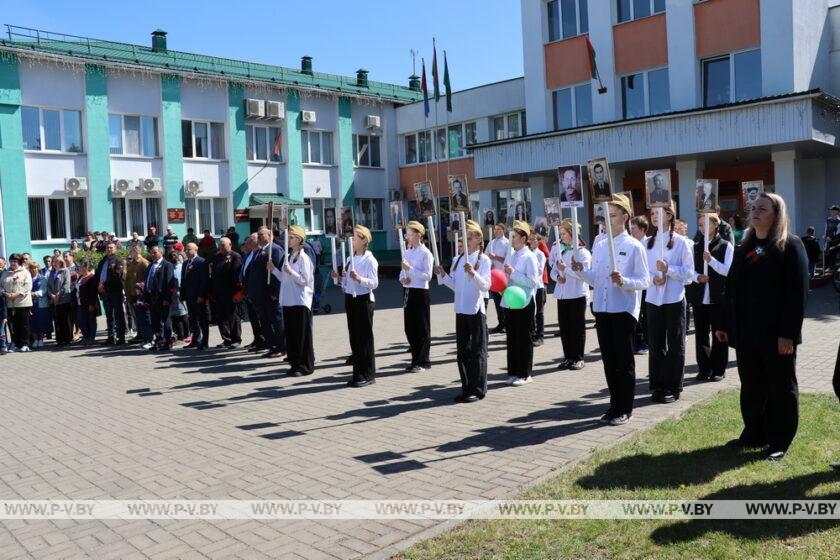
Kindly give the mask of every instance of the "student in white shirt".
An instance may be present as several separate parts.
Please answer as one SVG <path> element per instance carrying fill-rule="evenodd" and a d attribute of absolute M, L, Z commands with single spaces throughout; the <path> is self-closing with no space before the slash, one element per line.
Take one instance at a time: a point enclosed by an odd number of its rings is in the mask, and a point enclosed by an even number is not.
<path fill-rule="evenodd" d="M 407 370 L 409 372 L 420 372 L 432 368 L 429 356 L 431 339 L 430 334 L 430 309 L 429 282 L 432 276 L 433 256 L 431 252 L 422 242 L 426 228 L 418 221 L 410 221 L 407 225 L 405 236 L 407 246 L 401 266 L 399 279 L 404 288 L 404 328 L 411 354 L 411 363 Z"/>
<path fill-rule="evenodd" d="M 504 263 L 504 270 L 508 277 L 508 287 L 517 286 L 524 290 L 526 297 L 526 306 L 521 309 L 512 309 L 502 300 L 505 316 L 505 327 L 507 347 L 507 357 L 508 385 L 521 386 L 532 381 L 531 375 L 533 364 L 533 343 L 531 332 L 535 317 L 535 295 L 540 280 L 538 274 L 539 267 L 537 258 L 527 245 L 531 227 L 524 221 L 515 220 L 511 232 L 511 244 L 513 251 Z"/>
<path fill-rule="evenodd" d="M 504 270 L 504 262 L 510 247 L 510 242 L 506 236 L 507 230 L 506 224 L 502 223 L 497 223 L 494 227 L 494 239 L 490 241 L 487 248 L 487 252 L 492 264 L 492 269 Z M 505 311 L 502 305 L 502 293 L 491 292 L 490 295 L 494 302 L 498 322 L 497 326 L 489 331 L 492 334 L 501 333 L 505 333 Z"/>
<path fill-rule="evenodd" d="M 636 330 L 634 341 L 634 353 L 638 355 L 641 354 L 647 354 L 649 351 L 647 340 L 647 333 L 646 306 L 643 305 L 640 310 L 640 315 Z M 648 241 L 647 233 L 650 229 L 650 225 L 647 219 L 644 215 L 633 216 L 630 222 L 630 234 L 644 246 Z M 642 292 L 642 299 L 644 302 L 646 292 Z"/>
<path fill-rule="evenodd" d="M 613 193 L 609 208 L 609 217 L 612 231 L 617 271 L 611 269 L 609 239 L 601 240 L 593 249 L 591 270 L 585 270 L 581 263 L 574 263 L 572 270 L 576 276 L 593 286 L 593 310 L 596 320 L 596 329 L 610 395 L 610 407 L 601 418 L 602 422 L 617 425 L 625 424 L 632 414 L 635 386 L 635 363 L 633 349 L 634 332 L 639 314 L 641 299 L 641 291 L 648 288 L 650 281 L 644 248 L 639 242 L 628 234 L 626 229 L 631 213 L 630 203 L 626 196 Z"/>
<path fill-rule="evenodd" d="M 277 270 L 269 258 L 267 265 L 272 274 L 281 282 L 279 300 L 283 310 L 287 356 L 290 367 L 287 374 L 294 377 L 310 375 L 314 372 L 314 351 L 312 335 L 312 314 L 311 307 L 314 289 L 314 265 L 302 247 L 306 237 L 304 228 L 298 225 L 291 225 L 289 229 L 287 253 L 282 270 Z"/>
<path fill-rule="evenodd" d="M 723 330 L 723 310 L 725 299 L 725 283 L 734 257 L 734 246 L 720 236 L 718 230 L 719 218 L 717 214 L 708 214 L 710 230 L 709 251 L 704 251 L 704 243 L 696 243 L 693 250 L 695 271 L 693 282 L 686 290 L 694 312 L 696 355 L 699 372 L 697 378 L 701 381 L 722 381 L 725 377 L 725 371 L 728 360 L 728 344 L 714 336 L 715 331 Z M 700 232 L 705 233 L 705 219 L 702 214 L 698 220 Z M 704 262 L 708 263 L 708 274 L 703 274 Z"/>
<path fill-rule="evenodd" d="M 538 268 L 538 281 L 535 296 L 535 316 L 534 325 L 532 329 L 532 340 L 535 347 L 544 345 L 544 306 L 546 301 L 545 272 L 547 260 L 547 256 L 540 247 L 543 239 L 539 233 L 532 231 L 529 237 L 528 246 L 537 258 Z"/>
<path fill-rule="evenodd" d="M 553 296 L 557 299 L 558 317 L 564 359 L 560 365 L 560 369 L 581 370 L 584 366 L 584 359 L 586 335 L 585 316 L 589 290 L 587 284 L 574 275 L 569 274 L 574 263 L 580 263 L 585 271 L 591 268 L 591 254 L 579 240 L 577 232 L 573 233 L 573 224 L 571 220 L 564 220 L 559 227 L 561 244 L 556 244 L 551 256 L 553 265 L 550 276 L 556 281 Z M 573 246 L 578 243 L 577 258 Z"/>
<path fill-rule="evenodd" d="M 455 400 L 464 403 L 474 402 L 485 397 L 487 390 L 487 377 L 488 337 L 484 294 L 489 289 L 491 264 L 490 258 L 482 253 L 483 235 L 481 227 L 472 220 L 466 220 L 468 256 L 466 260 L 462 255 L 454 259 L 449 275 L 439 266 L 435 271 L 440 282 L 455 292 L 457 362 L 463 391 Z"/>
<path fill-rule="evenodd" d="M 645 296 L 648 332 L 649 356 L 649 383 L 653 401 L 659 403 L 669 403 L 679 399 L 683 384 L 685 357 L 686 316 L 685 311 L 685 285 L 694 279 L 694 266 L 691 246 L 685 237 L 674 232 L 675 210 L 672 201 L 669 206 L 661 209 L 665 224 L 659 224 L 659 208 L 652 209 L 650 216 L 652 226 L 656 228 L 648 238 L 646 245 L 647 262 L 652 284 L 647 290 Z"/>
<path fill-rule="evenodd" d="M 375 300 L 373 291 L 378 287 L 378 262 L 368 249 L 372 236 L 369 229 L 361 225 L 356 225 L 353 231 L 352 242 L 353 256 L 345 265 L 344 270 L 350 273 L 342 273 L 341 282 L 345 297 L 345 306 L 348 323 L 353 371 L 352 378 L 347 385 L 358 388 L 375 384 L 375 362 L 373 325 L 374 305 Z M 335 279 L 339 278 L 334 272 L 330 275 Z"/>

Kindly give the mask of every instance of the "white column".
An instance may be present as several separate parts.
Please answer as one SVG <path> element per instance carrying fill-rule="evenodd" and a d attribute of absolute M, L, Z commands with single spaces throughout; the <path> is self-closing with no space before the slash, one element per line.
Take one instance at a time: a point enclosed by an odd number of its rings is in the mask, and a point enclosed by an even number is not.
<path fill-rule="evenodd" d="M 771 156 L 774 166 L 775 192 L 785 200 L 789 217 L 789 228 L 792 233 L 800 234 L 799 227 L 801 222 L 800 201 L 801 192 L 800 185 L 800 165 L 795 149 L 781 149 L 773 148 Z"/>
<path fill-rule="evenodd" d="M 525 99 L 528 133 L 534 133 L 545 132 L 553 129 L 553 120 L 549 118 L 551 108 L 546 88 L 546 74 L 544 46 L 547 40 L 547 16 L 546 3 L 542 0 L 521 0 L 521 18 L 523 41 L 523 50 Z"/>
<path fill-rule="evenodd" d="M 616 2 L 604 1 L 588 3 L 589 37 L 596 54 L 596 62 L 603 85 L 607 88 L 607 92 L 603 94 L 597 94 L 598 85 L 597 81 L 592 81 L 593 101 L 593 118 L 595 123 L 612 121 L 620 118 L 619 95 L 615 78 L 615 71 L 613 37 L 613 23 L 615 19 L 613 11 Z"/>
<path fill-rule="evenodd" d="M 697 178 L 702 178 L 704 163 L 702 160 L 691 159 L 693 160 L 678 160 L 676 164 L 676 168 L 678 176 L 679 190 L 679 206 L 678 211 L 679 217 L 688 223 L 687 234 L 689 238 L 693 237 L 698 228 L 694 193 Z"/>
<path fill-rule="evenodd" d="M 700 72 L 696 57 L 695 38 L 694 5 L 690 2 L 676 1 L 667 3 L 666 14 L 667 44 L 668 52 L 670 105 L 672 110 L 683 110 L 698 107 L 700 103 Z"/>

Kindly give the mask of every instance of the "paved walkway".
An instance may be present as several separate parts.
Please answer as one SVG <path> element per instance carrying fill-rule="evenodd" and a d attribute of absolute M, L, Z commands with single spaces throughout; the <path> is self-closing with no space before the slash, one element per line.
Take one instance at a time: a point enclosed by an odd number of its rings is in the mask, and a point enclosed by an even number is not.
<path fill-rule="evenodd" d="M 724 387 L 737 387 L 737 376 L 732 368 L 725 382 L 696 384 L 694 358 L 689 358 L 687 387 L 679 403 L 655 406 L 646 396 L 647 358 L 637 359 L 639 397 L 632 422 L 622 427 L 603 427 L 596 421 L 606 404 L 605 383 L 591 322 L 587 335 L 587 368 L 578 372 L 558 372 L 559 339 L 551 337 L 535 354 L 535 383 L 519 388 L 504 386 L 504 343 L 498 335 L 491 339 L 490 392 L 484 401 L 469 405 L 453 405 L 460 384 L 454 362 L 454 321 L 450 304 L 438 302 L 433 308 L 433 370 L 419 374 L 403 374 L 406 356 L 398 291 L 393 281 L 384 281 L 375 318 L 379 376 L 377 385 L 359 390 L 344 387 L 349 374 L 343 361 L 349 350 L 345 319 L 334 290 L 326 296 L 335 306 L 332 314 L 315 317 L 318 369 L 313 378 L 291 379 L 278 374 L 280 367 L 242 351 L 177 352 L 155 356 L 136 349 L 50 350 L 0 357 L 0 408 L 3 418 L 0 434 L 0 496 L 9 499 L 144 499 L 449 498 L 458 499 L 511 497 L 557 468 L 674 415 Z M 394 521 L 383 522 L 131 521 L 13 521 L 0 524 L 0 558 L 94 558 L 98 560 L 146 558 L 351 558 L 368 555 L 384 557 L 437 526 L 434 522 Z M 828 286 L 813 295 L 799 365 L 802 391 L 829 391 L 838 339 L 837 295 Z M 556 332 L 556 307 L 551 299 L 546 308 L 549 334 Z M 447 292 L 436 291 L 434 301 L 446 302 Z"/>

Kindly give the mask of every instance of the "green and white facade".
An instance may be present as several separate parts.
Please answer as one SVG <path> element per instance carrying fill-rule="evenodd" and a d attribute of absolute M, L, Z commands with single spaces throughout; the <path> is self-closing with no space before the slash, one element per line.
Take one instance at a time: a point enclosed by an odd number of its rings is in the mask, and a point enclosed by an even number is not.
<path fill-rule="evenodd" d="M 396 249 L 394 238 L 387 234 L 387 193 L 400 187 L 395 108 L 421 98 L 417 89 L 368 81 L 366 71 L 350 78 L 311 72 L 311 59 L 304 60 L 300 71 L 166 50 L 165 34 L 153 34 L 153 48 L 50 34 L 13 27 L 7 38 L 0 40 L 0 194 L 2 198 L 0 253 L 27 251 L 38 257 L 57 248 L 63 249 L 87 231 L 112 231 L 125 238 L 135 230 L 142 236 L 151 224 L 161 230 L 170 225 L 180 236 L 190 227 L 212 230 L 216 236 L 233 224 L 242 236 L 264 217 L 265 207 L 257 204 L 280 195 L 305 204 L 296 217 L 314 235 L 323 233 L 323 209 L 337 204 L 356 207 L 356 220 L 374 229 L 374 249 Z"/>

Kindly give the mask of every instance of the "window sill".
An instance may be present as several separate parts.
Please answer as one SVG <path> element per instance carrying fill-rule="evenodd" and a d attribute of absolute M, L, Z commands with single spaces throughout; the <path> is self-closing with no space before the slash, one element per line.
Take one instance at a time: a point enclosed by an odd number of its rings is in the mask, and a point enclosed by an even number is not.
<path fill-rule="evenodd" d="M 663 15 L 667 12 L 663 11 L 645 16 L 615 23 L 612 27 L 616 27 L 647 19 Z"/>
<path fill-rule="evenodd" d="M 380 166 L 379 167 L 375 166 L 370 166 L 354 165 L 354 169 L 366 169 L 384 171 L 385 169 L 384 167 Z"/>
<path fill-rule="evenodd" d="M 246 160 L 249 165 L 263 166 L 267 164 L 269 166 L 277 166 L 284 165 L 287 163 L 284 161 L 277 161 L 255 160 Z"/>
<path fill-rule="evenodd" d="M 304 167 L 319 168 L 326 168 L 324 169 L 334 168 L 338 166 L 334 164 L 329 164 L 307 163 L 302 163 L 303 168 Z"/>
<path fill-rule="evenodd" d="M 88 155 L 84 152 L 69 152 L 50 150 L 38 150 L 24 149 L 25 154 L 58 156 L 69 157 L 83 156 L 81 157 Z"/>
<path fill-rule="evenodd" d="M 222 159 L 200 158 L 193 158 L 183 157 L 183 162 L 200 163 L 225 163 L 229 161 L 226 159 Z"/>
<path fill-rule="evenodd" d="M 555 40 L 546 42 L 545 46 L 551 45 L 579 38 L 580 37 L 589 34 L 588 30 L 587 32 L 582 33 L 568 37 L 556 39 Z"/>
<path fill-rule="evenodd" d="M 416 167 L 420 166 L 424 166 L 428 163 L 429 164 L 445 163 L 448 161 L 456 161 L 466 159 L 471 159 L 474 157 L 472 153 L 467 155 L 453 158 L 449 159 L 435 160 L 427 162 L 419 163 L 404 164 L 400 165 L 400 168 Z"/>
<path fill-rule="evenodd" d="M 110 154 L 110 157 L 114 159 L 137 160 L 144 160 L 149 161 L 156 160 L 160 160 L 164 159 L 160 156 L 149 156 L 126 154 Z"/>
<path fill-rule="evenodd" d="M 31 244 L 36 246 L 45 245 L 49 245 L 60 244 L 64 243 L 68 244 L 73 240 L 69 238 L 54 238 L 56 239 L 40 240 L 32 240 Z"/>

